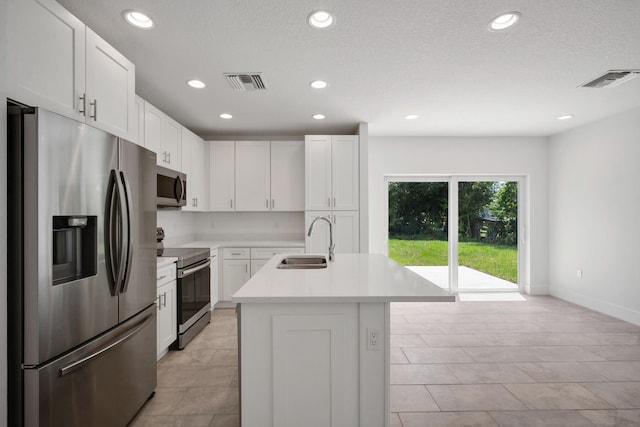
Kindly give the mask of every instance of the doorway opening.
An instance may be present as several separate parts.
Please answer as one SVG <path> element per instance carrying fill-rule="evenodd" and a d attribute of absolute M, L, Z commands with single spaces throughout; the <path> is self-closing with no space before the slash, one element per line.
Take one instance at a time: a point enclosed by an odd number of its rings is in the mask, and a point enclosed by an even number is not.
<path fill-rule="evenodd" d="M 522 228 L 522 177 L 512 176 L 489 176 L 483 177 L 455 176 L 387 176 L 388 215 L 388 256 L 439 286 L 452 292 L 476 292 L 521 291 Z"/>

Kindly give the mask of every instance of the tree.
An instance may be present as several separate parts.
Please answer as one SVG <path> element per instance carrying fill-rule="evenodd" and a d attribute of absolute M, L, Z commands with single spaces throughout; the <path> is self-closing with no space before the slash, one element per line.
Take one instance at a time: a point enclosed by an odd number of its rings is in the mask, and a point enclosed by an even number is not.
<path fill-rule="evenodd" d="M 501 243 L 514 246 L 517 245 L 517 211 L 518 205 L 517 194 L 518 186 L 517 182 L 506 182 L 500 184 L 493 202 L 491 205 L 491 210 L 498 219 L 502 229 L 496 239 Z"/>
<path fill-rule="evenodd" d="M 447 232 L 448 202 L 448 183 L 442 182 L 391 182 L 389 186 L 389 233 L 391 237 L 407 236 L 446 239 Z"/>
<path fill-rule="evenodd" d="M 477 240 L 481 240 L 481 231 L 484 210 L 491 204 L 495 194 L 496 186 L 496 182 L 460 182 L 458 188 L 459 236 L 466 239 Z"/>

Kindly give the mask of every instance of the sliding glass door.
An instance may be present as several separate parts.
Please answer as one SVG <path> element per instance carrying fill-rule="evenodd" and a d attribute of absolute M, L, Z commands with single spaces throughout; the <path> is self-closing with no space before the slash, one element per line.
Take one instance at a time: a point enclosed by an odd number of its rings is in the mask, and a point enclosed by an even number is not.
<path fill-rule="evenodd" d="M 519 271 L 521 255 L 520 245 L 523 241 L 520 227 L 522 215 L 522 177 L 512 176 L 484 176 L 480 177 L 462 176 L 435 177 L 423 176 L 387 177 L 388 201 L 388 253 L 390 257 L 436 284 L 451 291 L 519 291 Z"/>

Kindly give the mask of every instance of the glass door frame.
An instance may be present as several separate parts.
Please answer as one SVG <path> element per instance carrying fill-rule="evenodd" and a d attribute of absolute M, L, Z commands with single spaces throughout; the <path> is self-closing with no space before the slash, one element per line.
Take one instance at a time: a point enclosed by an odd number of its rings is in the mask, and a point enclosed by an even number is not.
<path fill-rule="evenodd" d="M 518 210 L 517 214 L 518 230 L 518 291 L 522 293 L 529 278 L 528 251 L 528 226 L 526 212 L 528 212 L 528 176 L 511 174 L 471 175 L 410 174 L 390 174 L 384 176 L 385 188 L 385 213 L 384 217 L 386 234 L 384 249 L 384 254 L 388 257 L 389 213 L 389 183 L 394 182 L 448 182 L 448 188 L 448 251 L 449 293 L 459 293 L 458 280 L 458 250 L 459 246 L 458 237 L 459 230 L 458 217 L 459 204 L 458 195 L 459 182 L 494 182 L 501 181 L 516 182 L 518 186 Z M 463 290 L 463 292 L 504 292 L 504 290 Z"/>

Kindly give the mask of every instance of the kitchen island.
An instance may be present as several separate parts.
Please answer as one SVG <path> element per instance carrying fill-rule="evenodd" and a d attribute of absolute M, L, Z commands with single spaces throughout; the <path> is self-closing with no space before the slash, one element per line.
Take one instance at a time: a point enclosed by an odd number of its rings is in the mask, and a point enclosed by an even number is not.
<path fill-rule="evenodd" d="M 359 426 L 382 427 L 389 426 L 390 302 L 454 302 L 456 297 L 381 254 L 339 254 L 323 269 L 280 269 L 276 268 L 287 255 L 276 255 L 232 297 L 238 305 L 238 321 L 240 360 L 241 420 L 243 427 L 326 427 L 331 426 L 354 427 Z"/>

